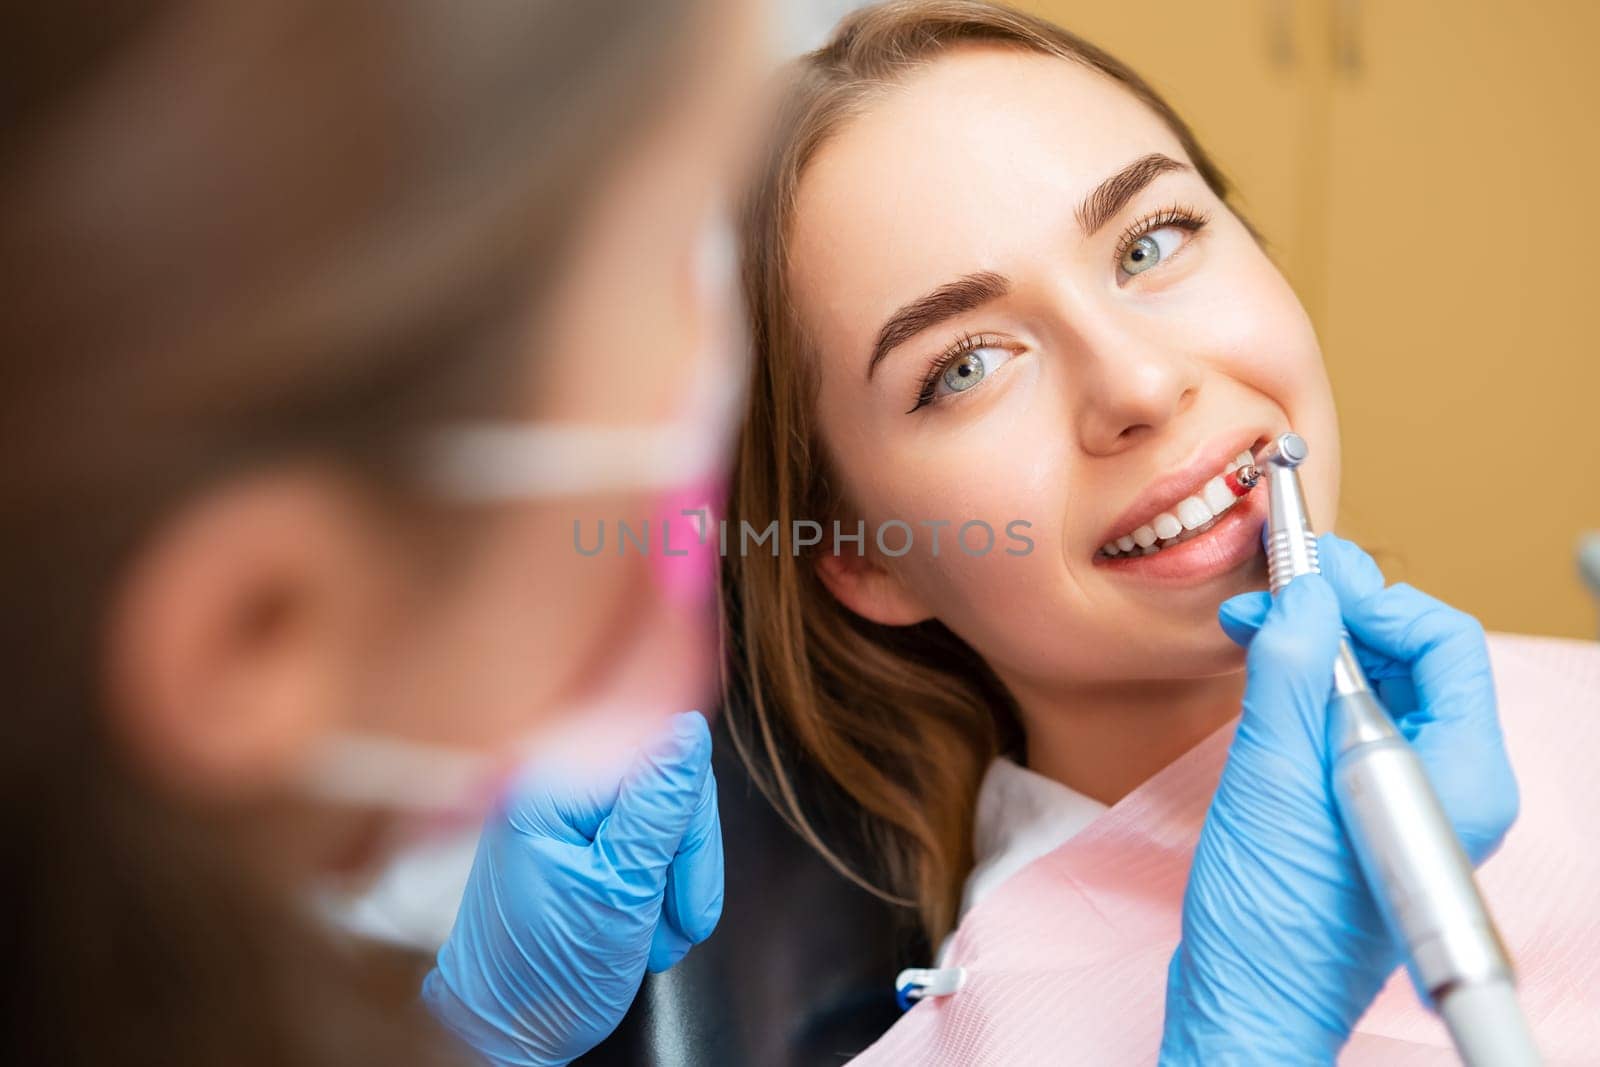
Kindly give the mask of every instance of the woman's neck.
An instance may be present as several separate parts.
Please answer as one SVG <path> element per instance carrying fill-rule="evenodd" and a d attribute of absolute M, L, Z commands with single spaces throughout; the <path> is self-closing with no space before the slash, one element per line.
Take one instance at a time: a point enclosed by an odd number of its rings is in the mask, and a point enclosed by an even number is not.
<path fill-rule="evenodd" d="M 1246 675 L 1241 671 L 1207 678 L 1115 684 L 1048 694 L 1017 693 L 1021 721 L 1026 737 L 1029 768 L 1106 804 L 1114 804 L 1238 714 Z"/>

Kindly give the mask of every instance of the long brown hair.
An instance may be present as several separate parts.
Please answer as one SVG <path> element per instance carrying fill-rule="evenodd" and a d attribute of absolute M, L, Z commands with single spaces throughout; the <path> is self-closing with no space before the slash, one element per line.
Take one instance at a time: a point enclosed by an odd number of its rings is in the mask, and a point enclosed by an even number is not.
<path fill-rule="evenodd" d="M 989 762 L 1000 752 L 1019 750 L 1021 738 L 1011 697 L 976 653 L 936 620 L 906 628 L 874 625 L 842 607 L 819 581 L 811 554 L 728 553 L 724 565 L 724 613 L 730 641 L 725 684 L 732 735 L 763 789 L 797 830 L 846 876 L 918 911 L 924 933 L 935 942 L 954 922 L 963 882 L 970 868 L 976 793 Z M 774 519 L 785 532 L 797 518 L 825 522 L 844 508 L 814 426 L 815 362 L 789 292 L 788 243 L 799 184 L 817 151 L 884 89 L 962 44 L 995 44 L 1079 63 L 1117 82 L 1153 111 L 1174 133 L 1199 173 L 1220 199 L 1228 197 L 1228 182 L 1172 108 L 1137 74 L 1093 45 L 1041 19 L 973 0 L 899 0 L 853 13 L 840 24 L 828 44 L 798 60 L 788 75 L 775 134 L 743 217 L 744 277 L 756 359 L 729 506 L 730 527 L 746 521 L 759 531 Z M 871 857 L 877 879 L 855 874 L 851 856 Z"/>
<path fill-rule="evenodd" d="M 396 461 L 427 426 L 457 415 L 492 414 L 527 378 L 526 342 L 596 180 L 665 91 L 700 5 L 639 0 L 286 0 L 240 5 L 171 0 L 63 0 L 20 8 L 8 22 L 0 71 L 0 339 L 0 678 L 0 866 L 6 886 L 3 944 L 11 978 L 0 1009 L 0 1060 L 8 1063 L 325 1064 L 422 1062 L 431 1046 L 421 1019 L 373 1005 L 350 957 L 315 932 L 285 887 L 265 884 L 218 826 L 145 788 L 107 737 L 100 640 L 109 592 L 143 537 L 187 497 L 253 466 L 309 457 L 342 468 L 405 516 L 422 517 Z"/>

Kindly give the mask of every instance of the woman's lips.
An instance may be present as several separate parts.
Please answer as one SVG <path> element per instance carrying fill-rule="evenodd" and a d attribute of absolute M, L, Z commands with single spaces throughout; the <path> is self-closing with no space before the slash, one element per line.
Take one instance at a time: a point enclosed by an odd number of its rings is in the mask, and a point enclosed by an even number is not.
<path fill-rule="evenodd" d="M 1266 514 L 1266 492 L 1259 486 L 1214 521 L 1214 525 L 1203 533 L 1149 555 L 1134 554 L 1114 557 L 1095 556 L 1095 565 L 1118 575 L 1162 582 L 1187 583 L 1203 581 L 1229 572 L 1262 553 L 1260 537 Z"/>

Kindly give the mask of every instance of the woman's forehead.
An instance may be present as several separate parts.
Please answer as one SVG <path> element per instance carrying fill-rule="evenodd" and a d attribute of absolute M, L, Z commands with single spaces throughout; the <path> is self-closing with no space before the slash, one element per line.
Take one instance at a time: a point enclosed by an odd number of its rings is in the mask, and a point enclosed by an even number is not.
<path fill-rule="evenodd" d="M 1073 61 L 1033 53 L 985 46 L 950 52 L 875 99 L 824 143 L 802 177 L 790 236 L 794 289 L 804 315 L 848 321 L 877 318 L 926 289 L 972 271 L 1004 269 L 1001 260 L 1048 241 L 1061 249 L 1076 241 L 1075 208 L 1094 187 L 1132 161 L 1155 151 L 1186 161 L 1180 141 L 1153 112 L 1122 85 Z M 813 324 L 829 333 L 826 321 Z"/>

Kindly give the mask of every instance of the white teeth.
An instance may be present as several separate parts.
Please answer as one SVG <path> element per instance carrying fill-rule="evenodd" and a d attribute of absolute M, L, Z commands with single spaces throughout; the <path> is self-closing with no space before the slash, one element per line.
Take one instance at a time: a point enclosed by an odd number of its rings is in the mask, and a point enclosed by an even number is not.
<path fill-rule="evenodd" d="M 1213 517 L 1213 513 L 1203 500 L 1196 496 L 1191 496 L 1179 502 L 1176 510 L 1178 519 L 1185 529 L 1193 529 L 1205 523 Z"/>
<path fill-rule="evenodd" d="M 1214 515 L 1219 515 L 1233 505 L 1237 499 L 1220 476 L 1211 479 L 1204 485 L 1201 495 L 1204 502 Z"/>
<path fill-rule="evenodd" d="M 1180 501 L 1172 511 L 1158 514 L 1146 524 L 1102 546 L 1101 553 L 1108 557 L 1123 555 L 1150 555 L 1171 544 L 1209 530 L 1218 518 L 1239 501 L 1220 474 L 1206 482 L 1196 494 Z M 1251 450 L 1241 452 L 1225 465 L 1224 474 L 1255 462 Z"/>

